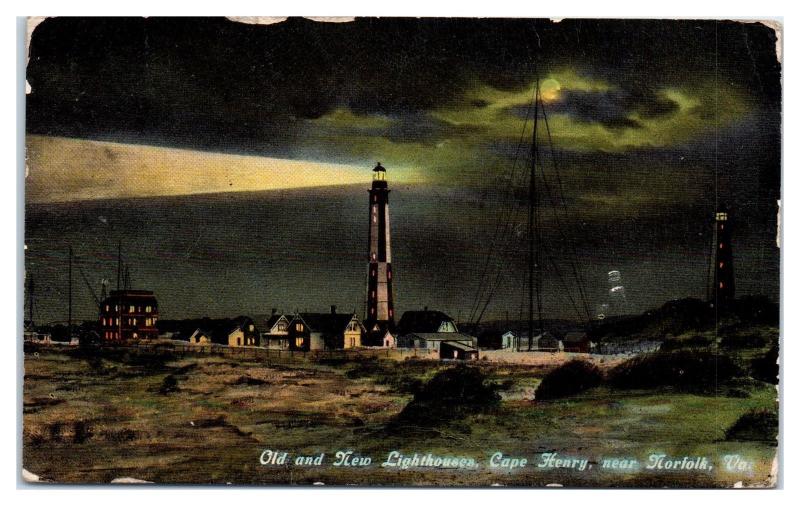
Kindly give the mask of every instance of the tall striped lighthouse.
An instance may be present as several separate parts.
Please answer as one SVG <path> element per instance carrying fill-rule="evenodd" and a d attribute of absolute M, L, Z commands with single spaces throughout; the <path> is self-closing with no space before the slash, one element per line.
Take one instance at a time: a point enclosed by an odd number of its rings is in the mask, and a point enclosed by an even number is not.
<path fill-rule="evenodd" d="M 386 179 L 386 169 L 378 162 L 373 171 L 373 179 L 372 186 L 369 192 L 369 233 L 368 256 L 368 276 L 367 285 L 365 325 L 371 337 L 379 338 L 378 334 L 394 329 L 394 315 L 392 281 L 391 246 L 388 197 L 390 192 Z"/>

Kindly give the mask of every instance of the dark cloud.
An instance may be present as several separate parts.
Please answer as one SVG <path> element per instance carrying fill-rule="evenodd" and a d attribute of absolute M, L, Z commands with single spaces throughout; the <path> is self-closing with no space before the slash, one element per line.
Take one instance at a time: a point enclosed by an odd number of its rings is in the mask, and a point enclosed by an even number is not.
<path fill-rule="evenodd" d="M 607 91 L 589 91 L 569 90 L 562 93 L 560 99 L 549 107 L 555 112 L 566 114 L 575 119 L 582 121 L 599 123 L 610 129 L 625 128 L 641 128 L 641 123 L 629 117 L 634 114 L 643 118 L 650 119 L 670 114 L 677 111 L 679 107 L 677 103 L 659 95 L 651 90 L 646 91 L 642 90 L 632 91 L 624 89 L 615 89 Z"/>
<path fill-rule="evenodd" d="M 774 33 L 762 25 L 711 21 L 621 21 L 489 19 L 432 19 L 362 18 L 350 23 L 321 23 L 298 18 L 267 26 L 243 24 L 223 19 L 161 18 L 50 18 L 39 25 L 32 36 L 28 76 L 33 92 L 28 98 L 28 128 L 30 133 L 125 139 L 198 148 L 283 154 L 290 152 L 305 119 L 318 118 L 341 106 L 360 114 L 411 115 L 442 107 L 459 105 L 464 92 L 482 83 L 503 90 L 519 90 L 529 85 L 534 75 L 565 64 L 607 80 L 625 91 L 594 110 L 577 96 L 571 110 L 588 121 L 599 121 L 613 128 L 636 126 L 625 121 L 624 111 L 635 109 L 644 118 L 671 113 L 676 105 L 652 93 L 661 86 L 715 77 L 742 89 L 757 89 L 759 97 L 772 102 L 780 93 L 780 68 L 774 58 Z"/>
<path fill-rule="evenodd" d="M 420 113 L 401 116 L 386 129 L 382 136 L 393 142 L 404 143 L 411 143 L 434 144 L 449 139 L 480 135 L 485 130 L 481 127 L 469 125 L 456 125 L 431 117 L 427 114 Z"/>

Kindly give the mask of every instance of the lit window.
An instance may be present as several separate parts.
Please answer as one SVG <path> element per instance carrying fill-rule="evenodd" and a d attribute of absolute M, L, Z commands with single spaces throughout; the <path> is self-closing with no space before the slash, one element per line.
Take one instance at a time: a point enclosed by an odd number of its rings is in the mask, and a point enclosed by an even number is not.
<path fill-rule="evenodd" d="M 724 262 L 720 262 L 719 264 L 719 268 L 722 269 L 724 266 Z"/>
<path fill-rule="evenodd" d="M 110 306 L 108 305 L 105 306 L 105 311 L 108 312 L 110 308 Z"/>
<path fill-rule="evenodd" d="M 722 282 L 719 283 L 719 287 L 720 289 L 724 288 L 724 283 Z"/>
<path fill-rule="evenodd" d="M 296 331 L 301 332 L 304 330 L 304 327 L 302 323 L 297 323 L 296 326 Z"/>
<path fill-rule="evenodd" d="M 146 312 L 149 312 L 147 313 L 151 312 L 152 309 L 151 306 L 146 306 Z"/>
<path fill-rule="evenodd" d="M 724 244 L 722 243 L 720 243 L 719 248 L 719 249 L 723 249 L 724 248 Z"/>
<path fill-rule="evenodd" d="M 303 338 L 296 338 L 295 343 L 295 347 L 300 348 L 304 347 L 303 346 Z"/>
<path fill-rule="evenodd" d="M 129 313 L 133 313 L 135 311 L 135 307 L 131 305 L 130 307 L 129 305 Z"/>
<path fill-rule="evenodd" d="M 254 331 L 254 325 L 250 324 L 252 325 L 249 325 L 248 329 L 250 332 Z"/>
<path fill-rule="evenodd" d="M 103 318 L 101 320 L 103 326 L 106 326 L 106 320 L 107 319 Z"/>

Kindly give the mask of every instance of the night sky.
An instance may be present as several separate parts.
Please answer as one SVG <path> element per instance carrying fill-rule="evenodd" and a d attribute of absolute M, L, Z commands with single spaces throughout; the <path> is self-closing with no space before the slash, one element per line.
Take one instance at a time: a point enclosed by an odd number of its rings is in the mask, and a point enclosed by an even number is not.
<path fill-rule="evenodd" d="M 733 247 L 739 295 L 762 294 L 778 300 L 779 252 L 775 242 L 776 200 L 780 198 L 781 76 L 773 30 L 761 24 L 705 21 L 641 21 L 458 19 L 361 19 L 340 24 L 298 19 L 263 26 L 220 19 L 52 18 L 41 23 L 32 34 L 28 71 L 27 124 L 26 269 L 36 280 L 35 319 L 45 321 L 65 319 L 66 248 L 71 244 L 90 285 L 115 276 L 115 245 L 122 240 L 135 287 L 155 289 L 165 318 L 267 313 L 270 309 L 325 310 L 331 304 L 362 311 L 366 269 L 367 195 L 373 165 L 380 160 L 389 172 L 397 312 L 427 305 L 470 320 L 478 293 L 494 292 L 484 318 L 519 316 L 527 270 L 526 214 L 532 101 L 537 77 L 550 131 L 539 129 L 542 158 L 541 200 L 545 316 L 578 318 L 583 301 L 591 308 L 605 301 L 606 272 L 620 269 L 633 313 L 675 298 L 706 296 L 711 220 L 717 202 L 726 202 L 736 220 Z M 76 274 L 77 316 L 92 317 L 91 296 Z"/>

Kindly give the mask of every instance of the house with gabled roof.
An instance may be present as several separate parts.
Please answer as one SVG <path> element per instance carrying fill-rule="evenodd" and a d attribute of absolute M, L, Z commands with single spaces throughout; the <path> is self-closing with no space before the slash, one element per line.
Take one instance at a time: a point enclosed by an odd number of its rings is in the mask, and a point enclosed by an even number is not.
<path fill-rule="evenodd" d="M 327 313 L 298 313 L 291 319 L 288 328 L 289 349 L 295 351 L 316 351 L 330 349 L 346 349 L 362 347 L 362 339 L 367 330 L 354 313 L 336 313 L 336 306 L 331 306 L 331 311 Z"/>
<path fill-rule="evenodd" d="M 190 344 L 212 344 L 225 345 L 233 347 L 250 346 L 258 346 L 258 332 L 252 319 L 246 316 L 239 316 L 233 319 L 207 320 L 203 322 L 207 324 L 199 327 L 191 334 L 188 340 Z"/>
<path fill-rule="evenodd" d="M 440 311 L 430 310 L 426 307 L 421 311 L 408 311 L 404 312 L 397 326 L 397 334 L 402 335 L 414 332 L 434 333 L 439 332 L 443 333 L 450 332 L 459 332 L 455 322 L 449 315 Z"/>
<path fill-rule="evenodd" d="M 434 350 L 440 353 L 440 357 L 447 358 L 468 359 L 477 357 L 477 338 L 460 332 L 454 320 L 444 312 L 425 309 L 421 311 L 408 311 L 403 314 L 397 327 L 398 331 L 397 346 L 404 348 L 414 348 Z M 441 353 L 443 345 L 445 352 Z"/>
<path fill-rule="evenodd" d="M 214 339 L 213 332 L 207 329 L 197 328 L 192 334 L 187 341 L 191 344 L 195 344 L 208 345 L 215 343 Z M 222 344 L 221 342 L 216 344 Z"/>
<path fill-rule="evenodd" d="M 263 327 L 265 330 L 260 337 L 260 346 L 272 349 L 279 349 L 284 350 L 289 348 L 288 330 L 291 318 L 291 316 L 288 316 L 273 309 L 272 314 L 266 320 Z"/>

